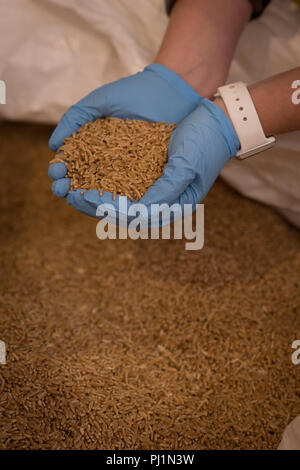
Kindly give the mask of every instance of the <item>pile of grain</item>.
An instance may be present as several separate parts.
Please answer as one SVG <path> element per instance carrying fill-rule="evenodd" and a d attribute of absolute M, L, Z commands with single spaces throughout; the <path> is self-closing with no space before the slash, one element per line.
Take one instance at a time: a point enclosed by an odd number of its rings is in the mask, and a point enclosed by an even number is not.
<path fill-rule="evenodd" d="M 95 233 L 96 221 L 82 215 L 52 195 L 47 174 L 49 155 L 47 143 L 51 129 L 42 126 L 7 123 L 0 130 L 0 156 L 3 181 L 0 187 L 0 339 L 7 343 L 7 366 L 0 365 L 0 449 L 68 449 L 214 449 L 272 449 L 277 447 L 286 424 L 300 413 L 300 366 L 292 363 L 292 342 L 300 337 L 300 233 L 269 209 L 242 197 L 218 180 L 205 202 L 205 246 L 200 252 L 184 251 L 185 240 L 98 240 Z"/>
<path fill-rule="evenodd" d="M 137 120 L 124 120 L 110 117 L 85 124 L 75 133 L 70 137 L 66 139 L 64 144 L 59 150 L 59 154 L 50 163 L 65 161 L 68 170 L 67 177 L 71 178 L 70 189 L 99 190 L 100 194 L 104 191 L 112 192 L 115 200 L 116 194 L 127 196 L 131 200 L 139 200 L 149 188 L 162 174 L 168 158 L 168 143 L 175 124 L 154 123 Z"/>

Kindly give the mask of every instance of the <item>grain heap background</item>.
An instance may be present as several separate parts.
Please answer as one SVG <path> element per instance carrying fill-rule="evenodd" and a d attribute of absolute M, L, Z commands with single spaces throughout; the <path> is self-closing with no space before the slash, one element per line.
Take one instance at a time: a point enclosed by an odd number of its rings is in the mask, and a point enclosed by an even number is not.
<path fill-rule="evenodd" d="M 1 256 L 0 339 L 6 342 L 8 350 L 7 366 L 0 366 L 0 447 L 10 449 L 93 449 L 183 449 L 214 448 L 239 449 L 276 448 L 286 424 L 300 412 L 299 367 L 291 363 L 292 341 L 299 339 L 300 325 L 299 307 L 300 239 L 299 232 L 287 224 L 270 209 L 241 197 L 219 180 L 205 201 L 205 248 L 198 252 L 184 251 L 184 240 L 97 240 L 95 232 L 96 221 L 80 214 L 51 193 L 47 170 L 51 152 L 46 148 L 51 128 L 31 125 L 7 123 L 0 127 L 0 153 L 3 182 L 0 186 L 1 222 Z"/>

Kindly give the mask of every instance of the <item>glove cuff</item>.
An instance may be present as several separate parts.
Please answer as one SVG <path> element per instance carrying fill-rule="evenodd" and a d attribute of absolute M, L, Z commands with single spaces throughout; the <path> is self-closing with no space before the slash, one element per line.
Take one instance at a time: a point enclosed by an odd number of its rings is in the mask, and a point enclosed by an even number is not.
<path fill-rule="evenodd" d="M 186 100 L 187 100 L 193 104 L 197 105 L 201 102 L 203 98 L 184 80 L 176 73 L 170 69 L 163 65 L 158 63 L 153 63 L 146 67 L 145 67 L 144 71 L 149 71 L 153 72 L 158 75 L 163 79 L 167 81 L 174 89 L 184 96 Z"/>
<path fill-rule="evenodd" d="M 240 141 L 230 120 L 226 115 L 221 108 L 211 101 L 205 98 L 200 105 L 207 108 L 218 122 L 221 128 L 223 137 L 225 138 L 229 151 L 230 158 L 236 155 L 240 147 Z"/>

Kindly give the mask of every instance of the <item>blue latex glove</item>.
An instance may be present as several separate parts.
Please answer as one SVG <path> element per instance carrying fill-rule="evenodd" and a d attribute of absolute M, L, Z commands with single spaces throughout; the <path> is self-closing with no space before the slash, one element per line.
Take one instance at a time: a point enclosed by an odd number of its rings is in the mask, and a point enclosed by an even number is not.
<path fill-rule="evenodd" d="M 150 215 L 150 204 L 159 204 L 166 203 L 170 206 L 175 203 L 179 204 L 183 210 L 183 204 L 191 204 L 194 210 L 196 204 L 201 202 L 206 195 L 224 166 L 238 152 L 240 145 L 238 138 L 231 122 L 222 110 L 208 99 L 202 99 L 201 104 L 187 117 L 181 123 L 173 132 L 170 141 L 168 162 L 161 177 L 152 185 L 139 202 L 145 204 Z M 113 201 L 111 193 L 107 193 L 100 198 L 98 191 L 87 191 L 84 195 L 84 200 L 96 208 L 101 204 L 112 204 L 118 216 L 119 198 Z M 128 208 L 133 203 L 128 202 Z"/>
<path fill-rule="evenodd" d="M 181 205 L 190 204 L 194 206 L 202 201 L 225 165 L 239 151 L 240 143 L 231 121 L 219 107 L 208 99 L 203 99 L 201 103 L 172 133 L 168 151 L 168 162 L 164 170 L 163 176 L 152 185 L 143 197 L 140 202 L 145 204 L 165 202 L 170 205 L 176 203 Z"/>
<path fill-rule="evenodd" d="M 100 117 L 108 116 L 121 118 L 138 119 L 155 122 L 163 121 L 167 123 L 179 123 L 198 106 L 202 99 L 195 90 L 175 73 L 161 64 L 152 64 L 144 69 L 144 71 L 112 83 L 103 86 L 95 90 L 69 109 L 64 115 L 49 140 L 49 148 L 55 152 L 63 143 L 64 139 L 70 136 L 84 124 Z M 70 184 L 69 178 L 65 178 L 67 170 L 63 163 L 56 163 L 49 166 L 48 174 L 53 179 L 52 190 L 57 197 L 67 197 L 67 202 L 81 212 L 92 216 L 96 215 L 94 204 L 90 204 L 79 190 L 69 192 Z M 107 203 L 112 201 L 112 193 L 103 193 L 103 198 Z"/>

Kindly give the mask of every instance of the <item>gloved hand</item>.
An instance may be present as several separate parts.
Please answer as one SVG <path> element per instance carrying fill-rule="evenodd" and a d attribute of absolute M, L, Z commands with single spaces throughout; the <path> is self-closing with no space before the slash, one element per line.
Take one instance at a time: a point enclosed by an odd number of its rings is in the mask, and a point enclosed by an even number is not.
<path fill-rule="evenodd" d="M 198 107 L 182 121 L 180 125 L 174 130 L 171 136 L 168 153 L 169 153 L 168 162 L 161 177 L 152 185 L 139 202 L 147 206 L 147 212 L 150 217 L 150 204 L 159 204 L 166 203 L 170 206 L 175 203 L 179 204 L 183 210 L 183 204 L 191 204 L 194 210 L 196 204 L 201 202 L 206 195 L 225 164 L 238 152 L 240 145 L 238 138 L 231 122 L 222 110 L 215 104 L 207 99 L 203 99 Z M 101 204 L 112 204 L 115 208 L 116 214 L 120 219 L 123 213 L 119 214 L 119 197 L 114 202 L 111 194 L 107 193 L 100 197 L 98 191 L 87 191 L 80 199 L 95 209 Z M 133 204 L 128 201 L 128 208 Z"/>
<path fill-rule="evenodd" d="M 63 143 L 64 139 L 70 136 L 84 124 L 100 117 L 108 116 L 121 118 L 138 119 L 155 122 L 163 121 L 167 123 L 179 123 L 198 106 L 202 99 L 199 94 L 174 72 L 161 64 L 152 64 L 144 69 L 144 71 L 101 87 L 95 90 L 69 109 L 64 115 L 49 140 L 49 148 L 55 152 Z M 63 163 L 56 163 L 49 166 L 48 174 L 53 179 L 52 190 L 57 197 L 67 197 L 67 202 L 75 207 L 79 211 L 95 217 L 95 207 L 88 203 L 79 190 L 69 192 L 70 184 L 69 178 L 65 178 L 67 170 Z M 104 193 L 102 197 L 111 199 L 111 193 Z"/>
<path fill-rule="evenodd" d="M 202 201 L 225 165 L 239 151 L 240 143 L 231 121 L 218 105 L 207 99 L 203 99 L 201 103 L 172 133 L 168 151 L 168 162 L 164 170 L 163 176 L 156 181 L 148 190 L 140 202 L 145 204 L 165 202 L 169 205 L 176 203 L 181 205 L 190 204 L 194 206 Z"/>

